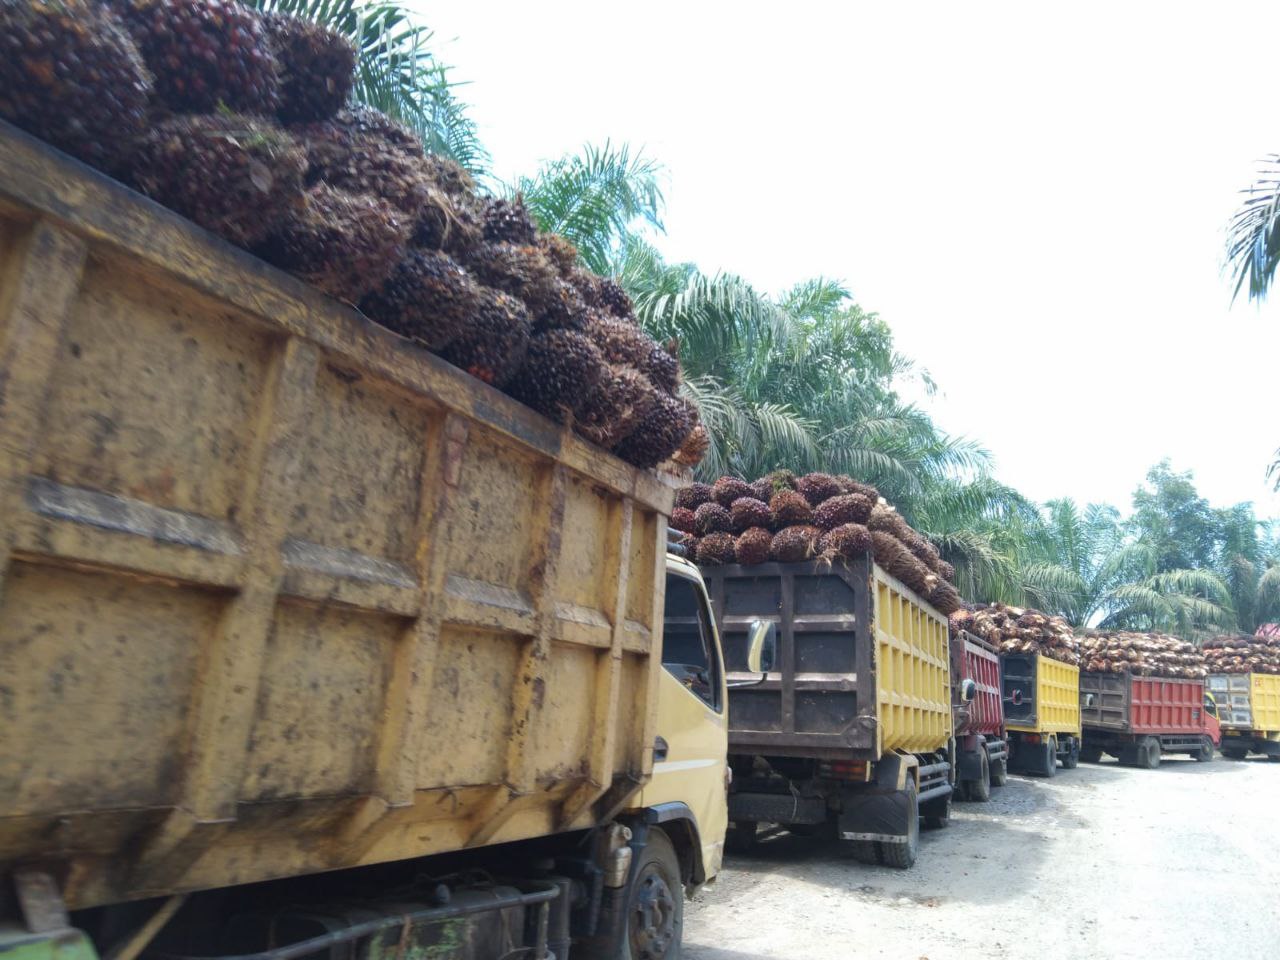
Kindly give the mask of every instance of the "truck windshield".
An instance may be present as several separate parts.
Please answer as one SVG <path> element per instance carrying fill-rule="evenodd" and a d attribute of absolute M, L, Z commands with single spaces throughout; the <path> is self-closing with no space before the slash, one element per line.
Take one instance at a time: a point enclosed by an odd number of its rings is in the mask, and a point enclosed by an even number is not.
<path fill-rule="evenodd" d="M 713 709 L 719 710 L 719 662 L 715 654 L 709 617 L 701 592 L 694 580 L 675 574 L 669 574 L 667 578 L 664 622 L 663 663 L 668 672 Z"/>

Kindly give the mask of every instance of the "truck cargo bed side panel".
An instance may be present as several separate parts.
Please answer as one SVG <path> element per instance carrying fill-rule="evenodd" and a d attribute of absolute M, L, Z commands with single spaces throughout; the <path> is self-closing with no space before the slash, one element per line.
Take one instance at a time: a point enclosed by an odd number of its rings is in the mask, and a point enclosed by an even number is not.
<path fill-rule="evenodd" d="M 968 721 L 954 732 L 957 736 L 972 734 L 999 735 L 1003 733 L 1005 724 L 1002 693 L 999 656 L 990 645 L 966 631 L 960 631 L 953 639 L 953 666 L 958 672 L 953 681 L 958 695 L 960 680 L 973 679 L 977 688 L 975 699 L 967 705 L 956 703 L 957 707 L 967 713 Z"/>
<path fill-rule="evenodd" d="M 1246 730 L 1280 733 L 1280 675 L 1252 673 L 1248 674 L 1213 674 L 1208 679 L 1208 687 L 1218 704 L 1223 729 Z"/>
<path fill-rule="evenodd" d="M 945 746 L 952 732 L 952 724 L 948 621 L 903 584 L 873 565 L 875 593 L 876 661 L 877 698 L 880 708 L 880 751 L 928 752 Z"/>
<path fill-rule="evenodd" d="M 1082 720 L 1085 727 L 1135 734 L 1155 734 L 1194 733 L 1203 729 L 1204 682 L 1198 679 L 1137 677 L 1124 673 L 1081 673 L 1080 678 L 1080 696 Z M 1093 697 L 1092 704 L 1088 703 L 1090 693 Z"/>
<path fill-rule="evenodd" d="M 588 825 L 638 790 L 652 768 L 666 533 L 675 478 L 635 470 L 352 310 L 2 123 L 0 127 L 0 424 L 0 677 L 0 870 L 15 860 L 62 860 L 71 907 L 424 855 Z"/>

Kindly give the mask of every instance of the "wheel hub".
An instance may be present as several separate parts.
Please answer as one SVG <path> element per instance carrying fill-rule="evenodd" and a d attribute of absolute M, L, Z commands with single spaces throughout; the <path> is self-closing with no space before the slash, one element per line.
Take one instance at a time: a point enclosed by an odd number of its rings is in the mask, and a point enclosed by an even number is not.
<path fill-rule="evenodd" d="M 631 939 L 632 955 L 636 960 L 662 960 L 675 940 L 675 897 L 663 877 L 655 871 L 647 873 L 640 878 L 632 905 Z"/>

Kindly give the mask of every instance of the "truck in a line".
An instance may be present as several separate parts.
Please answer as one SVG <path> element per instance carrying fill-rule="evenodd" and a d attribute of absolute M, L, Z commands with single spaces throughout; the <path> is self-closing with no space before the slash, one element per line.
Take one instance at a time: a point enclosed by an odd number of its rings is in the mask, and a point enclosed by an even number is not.
<path fill-rule="evenodd" d="M 729 744 L 732 777 L 729 797 L 730 839 L 744 847 L 753 841 L 761 824 L 776 824 L 794 832 L 822 833 L 846 842 L 854 856 L 867 863 L 909 868 L 918 856 L 920 823 L 939 828 L 948 824 L 954 787 L 948 620 L 898 580 L 876 566 L 869 553 L 852 560 L 703 567 L 732 679 L 748 679 L 747 640 L 759 620 L 777 624 L 778 664 L 763 683 L 730 691 Z"/>
<path fill-rule="evenodd" d="M 1006 653 L 1001 656 L 1003 699 L 1012 769 L 1034 775 L 1054 777 L 1060 760 L 1065 770 L 1076 768 L 1080 755 L 1082 730 L 1080 711 L 1080 671 L 1078 666 L 1051 658 L 1039 653 Z"/>
<path fill-rule="evenodd" d="M 956 792 L 959 799 L 984 802 L 990 799 L 991 787 L 1007 784 L 1009 753 L 1005 723 L 999 654 L 992 644 L 962 629 L 951 629 L 952 704 L 956 755 Z"/>
<path fill-rule="evenodd" d="M 1221 727 L 1221 754 L 1227 759 L 1242 760 L 1252 753 L 1261 754 L 1273 760 L 1280 760 L 1280 675 L 1259 673 L 1241 674 L 1211 674 L 1208 678 L 1208 689 L 1217 702 Z"/>
<path fill-rule="evenodd" d="M 1144 677 L 1128 673 L 1081 672 L 1080 677 L 1080 701 L 1083 735 L 1080 759 L 1096 764 L 1104 753 L 1114 756 L 1123 764 L 1153 769 L 1159 767 L 1163 754 L 1189 754 L 1201 763 L 1212 760 L 1221 735 L 1218 717 L 1203 679 Z"/>
<path fill-rule="evenodd" d="M 719 872 L 726 821 L 727 687 L 718 637 L 699 570 L 667 552 L 667 520 L 679 478 L 633 468 L 347 308 L 7 125 L 0 124 L 0 792 L 0 951 L 26 960 L 242 956 L 280 960 L 323 952 L 444 957 L 678 957 L 684 895 Z M 769 632 L 763 623 L 750 631 L 757 651 Z"/>

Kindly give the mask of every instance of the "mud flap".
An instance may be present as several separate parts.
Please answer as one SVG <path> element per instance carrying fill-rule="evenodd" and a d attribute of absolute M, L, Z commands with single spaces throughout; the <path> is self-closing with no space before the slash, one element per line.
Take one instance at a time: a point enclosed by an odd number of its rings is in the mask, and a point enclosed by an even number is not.
<path fill-rule="evenodd" d="M 838 820 L 839 836 L 845 840 L 878 841 L 888 843 L 906 843 L 912 820 L 918 817 L 918 809 L 913 809 L 905 789 L 906 779 L 914 777 L 915 761 L 895 754 L 886 756 L 878 763 L 874 782 L 849 788 L 842 792 L 842 807 Z"/>

